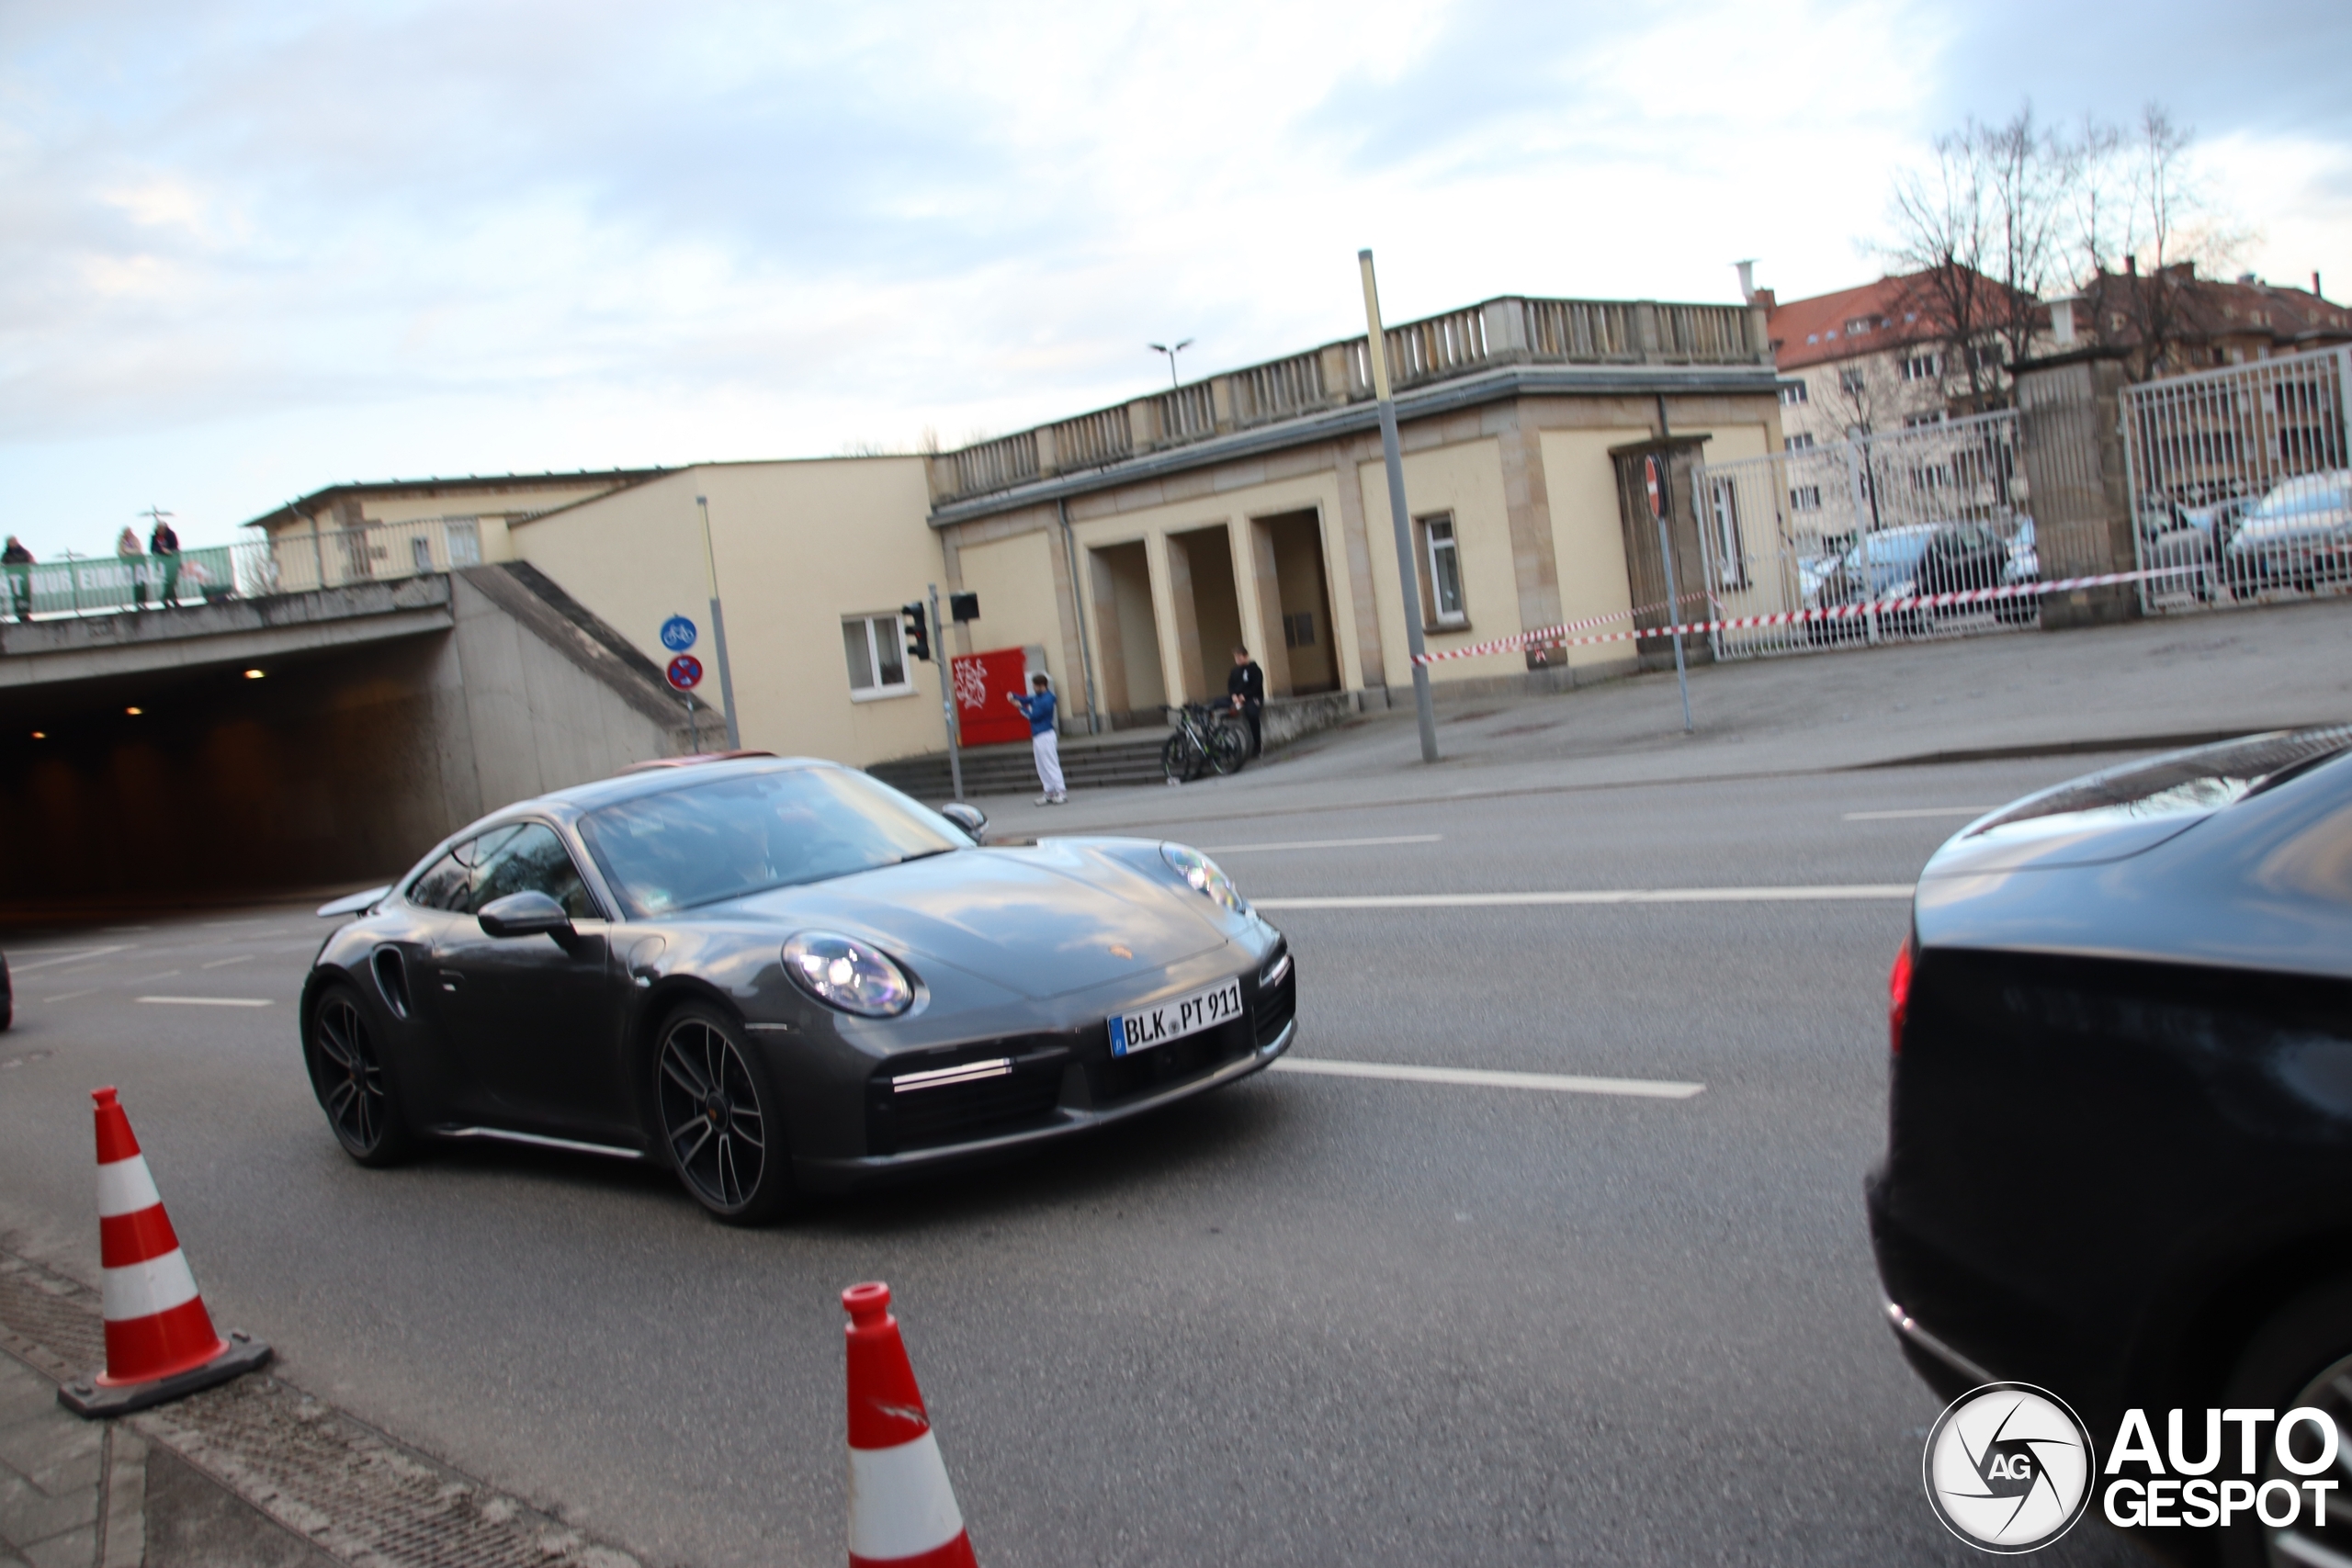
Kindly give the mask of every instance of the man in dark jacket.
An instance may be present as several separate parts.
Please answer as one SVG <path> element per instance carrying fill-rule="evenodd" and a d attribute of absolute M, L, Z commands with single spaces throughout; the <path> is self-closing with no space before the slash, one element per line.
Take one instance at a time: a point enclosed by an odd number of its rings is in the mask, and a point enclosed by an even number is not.
<path fill-rule="evenodd" d="M 1263 671 L 1250 656 L 1246 647 L 1237 645 L 1233 650 L 1233 668 L 1228 676 L 1228 698 L 1232 709 L 1243 715 L 1248 724 L 1251 739 L 1250 755 L 1256 758 L 1261 751 L 1261 711 L 1265 696 Z"/>
<path fill-rule="evenodd" d="M 155 513 L 155 520 L 149 544 L 149 553 L 160 565 L 162 576 L 161 605 L 169 605 L 175 602 L 180 569 L 180 547 L 176 534 L 164 518 L 166 514 Z"/>

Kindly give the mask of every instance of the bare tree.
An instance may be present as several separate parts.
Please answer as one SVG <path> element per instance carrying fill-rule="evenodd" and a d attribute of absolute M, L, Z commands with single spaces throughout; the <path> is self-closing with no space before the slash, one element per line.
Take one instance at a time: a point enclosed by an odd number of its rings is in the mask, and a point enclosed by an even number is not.
<path fill-rule="evenodd" d="M 2094 332 L 2124 350 L 2131 378 L 2143 381 L 2177 359 L 2179 346 L 2200 315 L 2200 267 L 2211 276 L 2223 267 L 2249 237 L 2228 223 L 2211 202 L 2193 162 L 2194 131 L 2175 122 L 2162 105 L 2151 102 L 2129 131 L 2086 120 L 2079 151 L 2081 173 L 2071 205 L 2077 288 L 2090 308 Z"/>
<path fill-rule="evenodd" d="M 1926 171 L 1898 175 L 1889 211 L 1896 237 L 1883 248 L 1893 267 L 1912 276 L 1904 299 L 1907 313 L 1918 317 L 1915 335 L 1945 344 L 1968 371 L 1971 406 L 1981 406 L 1984 390 L 1981 355 L 1972 351 L 1982 344 L 1989 328 L 1982 311 L 1985 302 L 1976 284 L 1991 242 L 1984 162 L 1980 155 L 1981 129 L 1972 118 L 1960 131 L 1937 138 L 1934 164 Z"/>
<path fill-rule="evenodd" d="M 2065 272 L 2063 255 L 2064 193 L 2078 163 L 2071 146 L 2037 125 L 2029 103 L 2006 126 L 1976 128 L 1976 156 L 1987 172 L 1984 186 L 1991 207 L 1992 243 L 1985 266 L 1979 269 L 1996 287 L 1985 312 L 2007 363 L 2014 364 L 2028 355 L 2043 319 L 2041 298 Z"/>

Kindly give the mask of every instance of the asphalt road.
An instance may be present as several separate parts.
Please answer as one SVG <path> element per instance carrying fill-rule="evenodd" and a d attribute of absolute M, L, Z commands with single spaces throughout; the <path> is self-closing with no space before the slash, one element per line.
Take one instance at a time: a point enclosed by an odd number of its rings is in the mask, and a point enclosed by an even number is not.
<path fill-rule="evenodd" d="M 1924 1503 L 1919 1448 L 1939 1405 L 1904 1365 L 1880 1316 L 1859 1183 L 1883 1140 L 1885 969 L 1905 925 L 1900 898 L 1277 911 L 1299 959 L 1302 1057 L 1700 1082 L 1676 1100 L 1272 1073 L 1123 1131 L 980 1176 L 845 1204 L 749 1235 L 707 1223 L 666 1177 L 591 1159 L 468 1147 L 392 1172 L 362 1171 L 341 1156 L 299 1069 L 293 1003 L 322 923 L 282 909 L 54 937 L 15 949 L 20 1025 L 0 1039 L 0 1226 L 10 1245 L 96 1280 L 88 1089 L 118 1083 L 216 1318 L 271 1338 L 296 1382 L 657 1562 L 838 1562 L 844 1507 L 839 1289 L 862 1278 L 888 1280 L 981 1562 L 988 1563 L 1976 1562 Z M 1905 883 L 1964 815 L 2098 764 L 2069 758 L 1265 814 L 1185 829 L 1255 897 Z M 2073 1565 L 2138 1561 L 2094 1517 L 2042 1560 Z M 265 1008 L 135 1000 L 153 996 L 246 998 Z"/>

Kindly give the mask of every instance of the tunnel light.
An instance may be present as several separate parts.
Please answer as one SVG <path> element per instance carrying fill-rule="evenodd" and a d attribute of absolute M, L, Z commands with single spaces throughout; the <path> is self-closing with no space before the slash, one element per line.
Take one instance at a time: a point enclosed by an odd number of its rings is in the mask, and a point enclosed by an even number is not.
<path fill-rule="evenodd" d="M 144 710 L 139 706 L 133 705 L 126 707 L 125 712 L 127 716 L 141 716 Z"/>
<path fill-rule="evenodd" d="M 31 738 L 37 740 L 47 739 L 45 731 L 37 730 L 31 731 Z"/>
<path fill-rule="evenodd" d="M 250 680 L 257 680 L 265 678 L 265 671 L 257 668 L 248 669 L 243 671 L 243 678 Z"/>

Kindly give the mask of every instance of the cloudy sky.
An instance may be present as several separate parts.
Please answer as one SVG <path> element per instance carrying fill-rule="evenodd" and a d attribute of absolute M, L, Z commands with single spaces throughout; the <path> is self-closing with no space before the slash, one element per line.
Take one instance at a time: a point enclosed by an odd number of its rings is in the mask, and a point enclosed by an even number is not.
<path fill-rule="evenodd" d="M 283 500 L 338 480 L 833 454 L 854 443 L 912 446 L 928 428 L 950 444 L 1129 397 L 1166 376 L 1145 342 L 1191 336 L 1187 378 L 1361 331 L 1353 252 L 1374 246 L 1392 321 L 1509 293 L 1727 300 L 1742 256 L 1787 299 L 1871 277 L 1890 176 L 1964 116 L 2127 117 L 2154 97 L 2199 131 L 2199 160 L 2252 243 L 2241 263 L 2281 282 L 2324 271 L 2333 298 L 2352 294 L 2352 99 L 2338 80 L 2352 42 L 2352 6 L 2240 3 L 1598 4 L 1587 0 L 762 5 L 470 0 L 294 5 L 10 0 L 0 6 L 0 525 L 42 554 L 99 547 L 150 502 L 178 512 L 189 540 L 219 540 Z"/>

